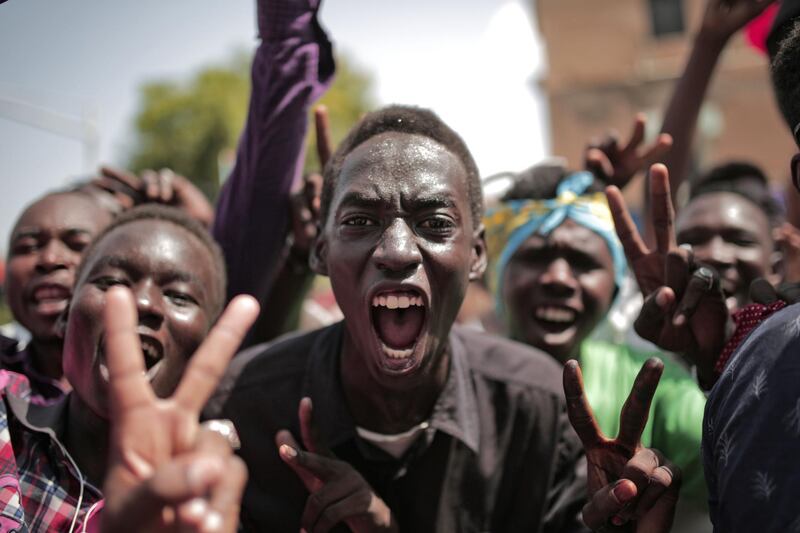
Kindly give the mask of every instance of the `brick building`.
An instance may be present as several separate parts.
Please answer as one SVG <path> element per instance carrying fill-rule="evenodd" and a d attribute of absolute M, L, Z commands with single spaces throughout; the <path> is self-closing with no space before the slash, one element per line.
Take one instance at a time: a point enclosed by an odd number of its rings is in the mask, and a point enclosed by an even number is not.
<path fill-rule="evenodd" d="M 534 0 L 539 28 L 545 43 L 548 62 L 548 73 L 542 83 L 549 100 L 550 122 L 553 153 L 567 157 L 573 167 L 581 164 L 584 146 L 588 140 L 613 128 L 627 135 L 635 112 L 647 112 L 653 135 L 660 127 L 663 113 L 675 82 L 680 75 L 692 44 L 692 37 L 702 18 L 705 0 Z M 695 162 L 701 168 L 730 159 L 749 160 L 761 166 L 774 181 L 788 179 L 788 161 L 796 148 L 778 112 L 771 89 L 766 57 L 751 47 L 741 34 L 734 37 L 723 53 L 703 108 L 695 138 Z M 642 197 L 637 187 L 628 193 L 634 203 Z"/>

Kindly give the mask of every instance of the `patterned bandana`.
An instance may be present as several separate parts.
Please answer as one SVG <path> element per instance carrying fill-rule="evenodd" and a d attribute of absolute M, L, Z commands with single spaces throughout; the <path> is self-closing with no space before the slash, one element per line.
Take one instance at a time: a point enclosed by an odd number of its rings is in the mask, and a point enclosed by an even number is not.
<path fill-rule="evenodd" d="M 620 288 L 626 274 L 626 259 L 620 242 L 617 237 L 612 217 L 604 193 L 598 193 L 582 196 L 595 179 L 592 174 L 584 171 L 571 174 L 559 183 L 556 198 L 543 200 L 510 200 L 497 207 L 489 209 L 484 219 L 489 265 L 489 281 L 500 317 L 505 315 L 502 300 L 502 287 L 503 275 L 508 262 L 522 243 L 535 234 L 547 236 L 568 218 L 600 235 L 607 243 L 614 262 L 616 288 Z"/>

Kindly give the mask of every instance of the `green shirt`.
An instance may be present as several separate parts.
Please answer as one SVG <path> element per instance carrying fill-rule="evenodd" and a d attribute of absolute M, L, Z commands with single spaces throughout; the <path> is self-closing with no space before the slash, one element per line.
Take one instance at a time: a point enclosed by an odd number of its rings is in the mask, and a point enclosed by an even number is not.
<path fill-rule="evenodd" d="M 683 478 L 681 497 L 705 508 L 707 504 L 707 492 L 701 458 L 702 425 L 706 399 L 693 378 L 683 367 L 656 352 L 650 353 L 638 352 L 625 345 L 617 345 L 590 339 L 581 345 L 581 363 L 584 379 L 585 390 L 600 428 L 607 436 L 614 437 L 618 432 L 620 411 L 644 362 L 650 357 L 659 356 L 664 362 L 665 367 L 651 406 L 650 415 L 642 437 L 642 445 L 659 450 L 682 470 Z"/>

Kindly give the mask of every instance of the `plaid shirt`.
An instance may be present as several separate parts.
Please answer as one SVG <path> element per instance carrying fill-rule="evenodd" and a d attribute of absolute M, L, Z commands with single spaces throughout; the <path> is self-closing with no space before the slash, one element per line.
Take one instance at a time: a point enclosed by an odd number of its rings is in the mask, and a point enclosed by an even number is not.
<path fill-rule="evenodd" d="M 83 523 L 88 513 L 94 518 L 102 503 L 102 493 L 85 480 L 58 437 L 63 435 L 66 401 L 43 405 L 31 402 L 30 385 L 24 376 L 0 370 L 0 488 L 0 533 L 36 531 L 87 531 L 87 526 Z"/>
<path fill-rule="evenodd" d="M 43 375 L 36 371 L 33 367 L 28 343 L 6 335 L 0 330 L 0 368 L 19 374 L 24 375 L 27 379 L 31 390 L 30 399 L 32 403 L 47 403 L 59 400 L 69 392 L 56 380 Z"/>

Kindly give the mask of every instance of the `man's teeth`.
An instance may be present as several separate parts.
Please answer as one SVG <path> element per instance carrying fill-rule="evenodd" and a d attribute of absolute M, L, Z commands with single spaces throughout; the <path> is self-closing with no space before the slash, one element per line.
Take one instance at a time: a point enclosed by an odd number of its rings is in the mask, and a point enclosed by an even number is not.
<path fill-rule="evenodd" d="M 568 323 L 573 322 L 576 317 L 576 313 L 572 310 L 554 307 L 540 307 L 536 309 L 535 316 L 540 319 L 546 320 L 551 322 Z"/>
<path fill-rule="evenodd" d="M 142 348 L 146 356 L 152 359 L 158 359 L 159 355 L 158 351 L 155 346 L 149 344 L 143 343 Z"/>
<path fill-rule="evenodd" d="M 382 348 L 384 352 L 389 358 L 396 359 L 405 359 L 413 355 L 413 348 L 401 349 L 394 349 L 387 346 L 383 343 Z"/>
<path fill-rule="evenodd" d="M 401 292 L 396 293 L 377 295 L 373 297 L 372 304 L 373 307 L 386 307 L 389 309 L 405 309 L 414 306 L 424 307 L 423 298 L 413 293 Z"/>

